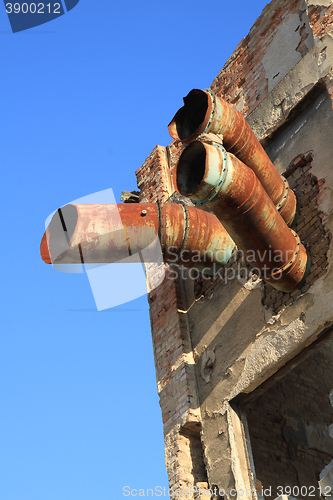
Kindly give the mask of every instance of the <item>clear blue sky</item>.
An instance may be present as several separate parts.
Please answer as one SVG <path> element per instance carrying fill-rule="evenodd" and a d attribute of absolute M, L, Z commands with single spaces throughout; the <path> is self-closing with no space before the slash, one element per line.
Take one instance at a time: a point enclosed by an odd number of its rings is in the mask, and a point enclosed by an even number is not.
<path fill-rule="evenodd" d="M 157 395 L 147 300 L 145 296 L 118 307 L 97 312 L 86 275 L 60 274 L 42 262 L 38 252 L 46 217 L 57 208 L 73 200 L 111 187 L 119 203 L 121 191 L 136 189 L 135 173 L 157 143 L 165 146 L 171 141 L 166 126 L 191 88 L 207 88 L 267 3 L 261 0 L 218 1 L 160 0 L 81 0 L 73 10 L 56 20 L 28 31 L 12 34 L 4 5 L 0 5 L 1 79 L 1 181 L 2 233 L 0 383 L 0 500 L 121 500 L 123 486 L 150 488 L 167 485 L 161 415 Z"/>

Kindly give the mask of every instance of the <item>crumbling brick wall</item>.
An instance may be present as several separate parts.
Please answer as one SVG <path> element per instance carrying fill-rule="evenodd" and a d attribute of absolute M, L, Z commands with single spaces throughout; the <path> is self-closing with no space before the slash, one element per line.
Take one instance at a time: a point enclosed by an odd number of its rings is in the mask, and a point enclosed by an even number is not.
<path fill-rule="evenodd" d="M 325 34 L 333 31 L 333 5 L 324 5 L 325 2 L 321 2 L 321 5 L 317 5 L 316 3 L 312 4 L 309 1 L 308 12 L 309 20 L 311 28 L 313 32 L 314 36 L 320 38 Z"/>
<path fill-rule="evenodd" d="M 264 291 L 263 302 L 264 306 L 272 308 L 276 314 L 284 307 L 290 305 L 302 294 L 306 293 L 319 277 L 326 275 L 328 264 L 328 253 L 330 246 L 331 236 L 323 221 L 324 213 L 317 208 L 322 199 L 324 179 L 319 180 L 311 174 L 312 158 L 310 153 L 307 155 L 298 155 L 288 168 L 286 176 L 289 182 L 290 188 L 294 190 L 298 201 L 297 210 L 298 212 L 297 219 L 291 228 L 298 234 L 306 248 L 311 262 L 311 266 L 307 277 L 301 288 L 291 293 L 284 293 L 274 289 L 270 284 L 264 284 Z"/>

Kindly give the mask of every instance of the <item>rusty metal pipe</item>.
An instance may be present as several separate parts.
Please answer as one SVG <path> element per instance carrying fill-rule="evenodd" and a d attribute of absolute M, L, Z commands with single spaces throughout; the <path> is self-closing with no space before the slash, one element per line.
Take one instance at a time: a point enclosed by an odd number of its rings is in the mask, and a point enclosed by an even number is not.
<path fill-rule="evenodd" d="M 208 145 L 198 141 L 193 141 L 182 153 L 177 168 L 177 181 L 179 192 L 183 195 L 187 196 L 198 206 L 205 206 L 211 209 L 221 222 L 237 245 L 244 253 L 246 258 L 251 265 L 259 269 L 264 280 L 272 284 L 275 288 L 287 292 L 293 291 L 300 287 L 306 273 L 307 261 L 307 254 L 296 233 L 289 228 L 276 209 L 273 203 L 257 178 L 254 172 L 232 154 L 228 153 L 222 146 L 214 145 Z"/>
<path fill-rule="evenodd" d="M 157 245 L 161 250 L 165 262 L 177 264 L 203 271 L 207 274 L 213 274 L 229 261 L 235 244 L 215 215 L 182 204 L 164 203 L 162 204 L 142 204 L 68 205 L 58 210 L 54 215 L 43 237 L 41 244 L 41 256 L 46 263 L 64 264 L 83 263 L 145 262 L 158 261 Z"/>
<path fill-rule="evenodd" d="M 176 139 L 188 145 L 202 133 L 213 133 L 223 136 L 223 144 L 227 151 L 233 154 L 254 171 L 264 188 L 285 221 L 289 225 L 293 222 L 296 211 L 296 198 L 287 181 L 277 171 L 242 114 L 221 98 L 206 90 L 193 89 L 184 99 L 184 106 L 178 110 L 168 127 L 171 136 Z"/>

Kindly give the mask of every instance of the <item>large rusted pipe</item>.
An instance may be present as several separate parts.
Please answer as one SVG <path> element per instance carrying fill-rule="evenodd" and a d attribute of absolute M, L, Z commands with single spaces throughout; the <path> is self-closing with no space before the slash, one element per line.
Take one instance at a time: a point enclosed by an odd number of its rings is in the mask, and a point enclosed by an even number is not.
<path fill-rule="evenodd" d="M 219 219 L 239 248 L 243 251 L 248 261 L 261 271 L 261 277 L 278 289 L 286 292 L 290 292 L 300 287 L 305 276 L 307 265 L 307 254 L 296 233 L 287 226 L 259 181 L 253 171 L 221 146 L 208 145 L 198 141 L 193 141 L 182 153 L 177 168 L 177 181 L 179 192 L 183 195 L 188 196 L 196 205 L 209 207 Z"/>
<path fill-rule="evenodd" d="M 235 244 L 215 215 L 181 204 L 164 203 L 162 204 L 142 204 L 68 205 L 58 210 L 54 215 L 43 237 L 41 244 L 41 256 L 45 262 L 58 264 L 89 263 L 140 262 L 149 262 L 158 260 L 156 245 L 160 245 L 165 262 L 174 263 L 203 271 L 207 274 L 213 274 L 229 261 Z"/>
<path fill-rule="evenodd" d="M 293 222 L 296 210 L 296 198 L 287 181 L 277 171 L 242 114 L 221 98 L 207 90 L 193 89 L 184 99 L 184 106 L 178 110 L 168 127 L 171 136 L 176 139 L 188 144 L 194 140 L 202 133 L 211 133 L 223 135 L 223 144 L 227 151 L 233 154 L 254 171 L 269 196 L 285 221 L 289 225 Z"/>

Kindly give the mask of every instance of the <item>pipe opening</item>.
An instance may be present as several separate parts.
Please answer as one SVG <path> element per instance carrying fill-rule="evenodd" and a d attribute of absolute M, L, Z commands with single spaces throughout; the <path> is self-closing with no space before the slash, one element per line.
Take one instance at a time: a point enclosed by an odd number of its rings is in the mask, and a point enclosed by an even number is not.
<path fill-rule="evenodd" d="M 74 233 L 78 219 L 78 215 L 77 208 L 73 205 L 66 205 L 58 210 L 53 216 L 48 228 L 49 234 L 49 240 L 48 244 L 52 262 L 64 252 L 67 250 L 70 241 Z"/>
<path fill-rule="evenodd" d="M 188 196 L 194 193 L 194 192 L 204 178 L 206 158 L 206 152 L 205 148 L 201 142 L 194 141 L 183 152 L 178 163 L 177 170 L 177 187 L 180 194 L 184 196 Z"/>
<path fill-rule="evenodd" d="M 202 123 L 204 121 L 208 107 L 208 95 L 204 92 L 197 89 L 192 89 L 184 99 L 184 106 L 178 110 L 170 124 L 174 121 L 176 128 L 179 140 L 185 140 L 195 133 Z"/>

